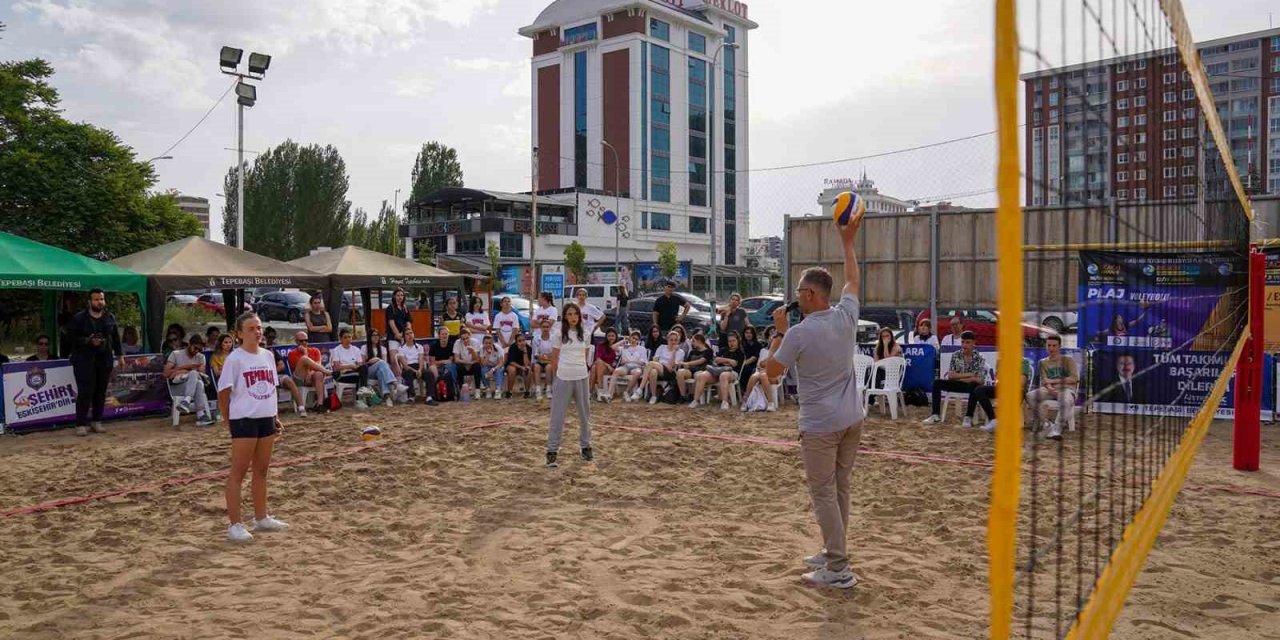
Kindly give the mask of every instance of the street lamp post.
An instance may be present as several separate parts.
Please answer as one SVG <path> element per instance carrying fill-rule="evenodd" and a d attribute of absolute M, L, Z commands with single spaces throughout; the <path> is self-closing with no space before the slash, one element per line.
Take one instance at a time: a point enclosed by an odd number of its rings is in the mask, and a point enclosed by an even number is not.
<path fill-rule="evenodd" d="M 615 187 L 614 191 L 615 199 L 615 219 L 613 223 L 615 230 L 615 277 L 618 281 L 621 285 L 621 278 L 619 254 L 620 234 L 619 225 L 621 220 L 620 209 L 620 168 L 619 157 L 616 148 L 606 140 L 602 139 L 601 144 L 612 152 L 615 163 Z"/>
<path fill-rule="evenodd" d="M 720 53 L 724 48 L 737 49 L 739 44 L 722 40 L 713 54 L 710 72 L 710 103 L 708 123 L 708 155 L 709 167 L 708 176 L 709 180 L 708 189 L 710 210 L 711 240 L 710 265 L 711 287 L 710 303 L 712 314 L 713 329 L 718 325 L 716 318 L 717 313 L 716 300 L 718 296 L 717 269 L 717 230 L 715 186 L 717 182 L 715 164 L 716 153 L 715 140 L 716 98 L 716 66 Z"/>
<path fill-rule="evenodd" d="M 223 74 L 234 76 L 239 79 L 236 88 L 238 106 L 237 119 L 237 247 L 244 250 L 244 161 L 243 125 L 245 107 L 252 107 L 256 102 L 256 87 L 245 80 L 262 80 L 271 62 L 271 56 L 255 52 L 250 53 L 248 64 L 248 73 L 241 74 L 238 69 L 244 50 L 224 45 L 220 51 L 219 59 L 220 69 Z"/>

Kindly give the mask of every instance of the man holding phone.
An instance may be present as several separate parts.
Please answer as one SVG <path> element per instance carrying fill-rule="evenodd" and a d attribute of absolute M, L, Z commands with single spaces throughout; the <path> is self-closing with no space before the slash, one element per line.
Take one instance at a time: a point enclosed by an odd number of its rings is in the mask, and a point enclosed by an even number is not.
<path fill-rule="evenodd" d="M 89 291 L 89 308 L 78 312 L 73 318 L 67 331 L 72 347 L 70 359 L 77 385 L 76 410 L 76 435 L 87 436 L 89 428 L 95 433 L 104 433 L 101 422 L 104 411 L 107 386 L 116 359 L 124 366 L 124 354 L 115 317 L 106 310 L 105 294 L 102 289 L 95 288 Z"/>

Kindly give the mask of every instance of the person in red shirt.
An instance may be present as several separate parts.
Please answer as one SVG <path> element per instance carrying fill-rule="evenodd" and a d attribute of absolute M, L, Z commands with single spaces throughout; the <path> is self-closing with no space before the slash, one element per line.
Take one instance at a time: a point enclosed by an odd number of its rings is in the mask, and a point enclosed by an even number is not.
<path fill-rule="evenodd" d="M 315 391 L 320 409 L 323 413 L 325 394 L 325 379 L 331 375 L 330 371 L 325 369 L 321 363 L 322 357 L 319 349 L 309 346 L 307 331 L 298 331 L 295 335 L 295 342 L 297 346 L 287 357 L 292 376 L 300 388 L 310 383 Z"/>

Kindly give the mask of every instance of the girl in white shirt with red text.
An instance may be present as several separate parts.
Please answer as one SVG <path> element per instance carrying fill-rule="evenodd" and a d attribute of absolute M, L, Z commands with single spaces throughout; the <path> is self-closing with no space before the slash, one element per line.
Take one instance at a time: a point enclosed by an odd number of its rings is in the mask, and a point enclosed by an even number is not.
<path fill-rule="evenodd" d="M 254 539 L 241 521 L 241 485 L 247 471 L 252 468 L 252 498 L 254 509 L 254 531 L 282 531 L 288 528 L 287 524 L 273 518 L 267 511 L 267 475 L 274 443 L 281 436 L 282 426 L 277 415 L 277 375 L 274 358 L 269 350 L 259 346 L 262 339 L 262 325 L 255 313 L 247 312 L 237 318 L 235 327 L 240 346 L 226 358 L 218 384 L 218 398 L 219 408 L 232 438 L 231 465 L 226 485 L 225 494 L 229 524 L 228 539 L 234 542 L 247 542 Z"/>

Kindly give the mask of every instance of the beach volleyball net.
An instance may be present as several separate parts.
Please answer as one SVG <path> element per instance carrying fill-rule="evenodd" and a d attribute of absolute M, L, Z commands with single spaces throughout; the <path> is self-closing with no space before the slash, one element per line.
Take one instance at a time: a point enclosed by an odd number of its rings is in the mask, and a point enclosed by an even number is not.
<path fill-rule="evenodd" d="M 1258 126 L 1248 126 L 1259 108 L 1258 69 L 1246 62 L 1249 43 L 1196 46 L 1179 1 L 996 0 L 996 88 L 998 118 L 997 227 L 999 298 L 996 455 L 988 527 L 992 638 L 1103 638 L 1109 634 L 1179 490 L 1212 418 L 1230 416 L 1228 383 L 1247 336 L 1250 203 L 1245 190 L 1253 170 L 1247 154 Z M 1060 334 L 1064 355 L 1037 367 Z"/>

